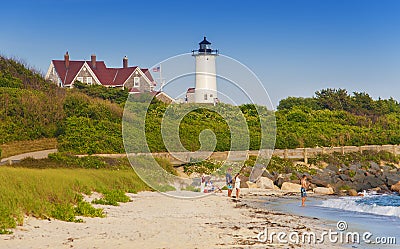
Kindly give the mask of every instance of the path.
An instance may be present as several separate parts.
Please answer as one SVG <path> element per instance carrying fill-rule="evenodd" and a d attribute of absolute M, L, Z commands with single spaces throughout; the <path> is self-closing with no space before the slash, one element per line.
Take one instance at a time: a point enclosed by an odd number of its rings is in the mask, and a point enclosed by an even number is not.
<path fill-rule="evenodd" d="M 12 164 L 13 162 L 17 162 L 27 158 L 41 159 L 48 158 L 48 155 L 52 153 L 55 153 L 59 150 L 55 149 L 51 149 L 47 150 L 44 150 L 40 151 L 30 152 L 22 154 L 16 155 L 6 158 L 1 159 L 0 164 L 1 165 L 8 164 Z"/>

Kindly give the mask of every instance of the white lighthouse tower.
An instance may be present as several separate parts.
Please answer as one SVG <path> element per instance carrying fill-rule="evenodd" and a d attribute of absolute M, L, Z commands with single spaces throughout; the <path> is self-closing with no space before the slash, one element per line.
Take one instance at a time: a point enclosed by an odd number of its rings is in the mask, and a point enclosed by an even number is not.
<path fill-rule="evenodd" d="M 211 43 L 204 37 L 203 41 L 200 42 L 199 45 L 200 46 L 198 50 L 193 50 L 191 54 L 195 57 L 196 63 L 196 69 L 194 101 L 196 103 L 211 103 L 215 104 L 218 100 L 217 92 L 216 73 L 216 58 L 218 55 L 218 50 L 211 50 Z"/>

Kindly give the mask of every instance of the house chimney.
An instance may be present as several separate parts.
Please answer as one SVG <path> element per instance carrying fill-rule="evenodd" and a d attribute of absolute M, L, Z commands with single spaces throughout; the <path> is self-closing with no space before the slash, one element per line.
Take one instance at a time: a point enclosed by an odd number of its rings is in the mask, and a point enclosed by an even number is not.
<path fill-rule="evenodd" d="M 67 68 L 69 68 L 69 64 L 70 60 L 69 62 L 69 57 L 68 50 L 64 56 L 65 66 Z"/>
<path fill-rule="evenodd" d="M 97 55 L 93 54 L 91 56 L 91 63 L 93 68 L 96 68 L 96 56 Z"/>
<path fill-rule="evenodd" d="M 124 56 L 123 61 L 123 68 L 128 68 L 128 57 L 126 56 Z"/>

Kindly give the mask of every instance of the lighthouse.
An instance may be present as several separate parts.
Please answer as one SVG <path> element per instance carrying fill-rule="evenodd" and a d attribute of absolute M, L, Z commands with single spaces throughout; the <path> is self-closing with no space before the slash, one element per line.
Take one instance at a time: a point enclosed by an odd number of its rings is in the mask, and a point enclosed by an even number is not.
<path fill-rule="evenodd" d="M 195 77 L 194 102 L 197 103 L 212 103 L 214 104 L 218 102 L 217 90 L 216 73 L 216 58 L 218 55 L 218 50 L 211 50 L 211 43 L 204 37 L 203 41 L 199 43 L 199 50 L 192 50 L 192 54 L 195 58 L 195 68 L 196 72 Z"/>

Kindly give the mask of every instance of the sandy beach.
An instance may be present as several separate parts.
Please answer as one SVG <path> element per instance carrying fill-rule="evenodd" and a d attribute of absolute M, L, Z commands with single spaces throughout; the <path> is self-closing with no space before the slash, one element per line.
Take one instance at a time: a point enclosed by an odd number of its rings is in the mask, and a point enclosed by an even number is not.
<path fill-rule="evenodd" d="M 318 230 L 324 228 L 324 222 L 319 220 L 274 212 L 268 210 L 249 207 L 246 203 L 246 199 L 252 196 L 282 194 L 271 190 L 260 193 L 246 193 L 240 202 L 234 202 L 223 193 L 211 195 L 203 198 L 191 199 L 178 199 L 154 192 L 142 192 L 138 194 L 128 194 L 132 201 L 127 203 L 122 203 L 118 206 L 94 206 L 103 208 L 108 216 L 104 218 L 83 218 L 84 223 L 73 223 L 54 220 L 40 220 L 26 216 L 24 225 L 16 228 L 11 235 L 1 235 L 0 248 L 332 248 L 334 245 L 274 244 L 262 243 L 257 240 L 257 236 L 266 226 L 277 228 L 282 232 Z"/>

